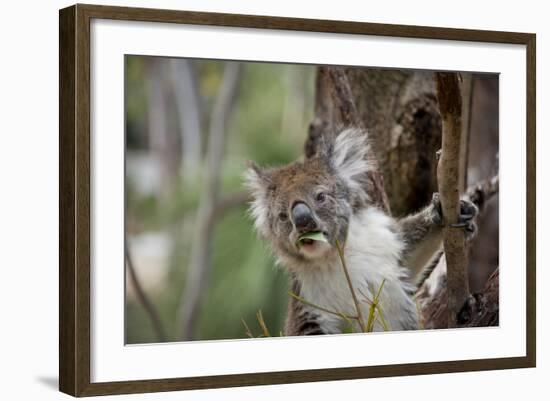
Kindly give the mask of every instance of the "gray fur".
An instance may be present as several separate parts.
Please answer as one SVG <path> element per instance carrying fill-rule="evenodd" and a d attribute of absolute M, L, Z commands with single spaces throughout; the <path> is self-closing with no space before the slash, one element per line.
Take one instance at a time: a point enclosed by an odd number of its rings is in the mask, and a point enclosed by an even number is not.
<path fill-rule="evenodd" d="M 417 283 L 426 276 L 426 267 L 440 249 L 442 229 L 441 210 L 437 194 L 430 205 L 419 212 L 397 221 L 372 205 L 365 189 L 365 178 L 375 164 L 366 160 L 368 147 L 366 133 L 353 129 L 344 131 L 330 142 L 323 142 L 319 153 L 304 161 L 298 161 L 279 168 L 262 169 L 252 164 L 247 173 L 247 182 L 254 198 L 250 209 L 258 232 L 270 245 L 279 264 L 285 266 L 292 276 L 292 291 L 308 301 L 325 309 L 353 316 L 356 312 L 336 248 L 336 243 L 345 244 L 344 253 L 354 288 L 364 297 L 372 299 L 377 288 L 384 282 L 380 303 L 392 330 L 404 330 L 417 329 L 419 325 L 418 308 L 413 298 Z M 289 302 L 285 330 L 286 335 L 339 334 L 345 327 L 344 321 L 339 317 L 291 298 Z M 316 242 L 309 247 L 297 246 L 299 233 L 292 219 L 291 207 L 298 202 L 306 204 L 315 221 L 315 230 L 325 234 L 328 244 Z M 464 225 L 468 233 L 473 225 L 472 220 L 478 209 L 464 202 Z M 363 301 L 364 315 L 368 315 L 368 304 Z M 384 330 L 378 321 L 374 330 Z"/>

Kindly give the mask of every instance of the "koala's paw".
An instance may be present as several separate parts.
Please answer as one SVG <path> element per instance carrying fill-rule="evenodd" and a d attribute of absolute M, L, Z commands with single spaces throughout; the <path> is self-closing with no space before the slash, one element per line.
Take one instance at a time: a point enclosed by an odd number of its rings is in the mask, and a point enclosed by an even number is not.
<path fill-rule="evenodd" d="M 450 224 L 449 226 L 455 228 L 464 228 L 466 235 L 466 239 L 468 240 L 474 237 L 477 231 L 477 227 L 474 220 L 478 213 L 478 208 L 471 201 L 465 200 L 460 200 L 460 212 L 458 222 L 454 224 Z M 443 226 L 443 218 L 440 197 L 439 193 L 434 193 L 432 198 L 433 212 L 433 220 L 435 224 Z"/>

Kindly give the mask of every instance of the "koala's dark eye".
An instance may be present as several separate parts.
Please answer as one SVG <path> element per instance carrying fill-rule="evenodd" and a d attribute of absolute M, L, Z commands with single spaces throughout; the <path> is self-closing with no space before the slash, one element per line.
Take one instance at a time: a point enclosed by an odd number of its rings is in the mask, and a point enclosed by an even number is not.
<path fill-rule="evenodd" d="M 326 199 L 326 194 L 323 192 L 319 192 L 316 196 L 316 201 L 321 203 L 325 201 Z"/>
<path fill-rule="evenodd" d="M 278 216 L 280 221 L 284 221 L 283 222 L 288 220 L 288 214 L 283 212 L 280 212 Z"/>

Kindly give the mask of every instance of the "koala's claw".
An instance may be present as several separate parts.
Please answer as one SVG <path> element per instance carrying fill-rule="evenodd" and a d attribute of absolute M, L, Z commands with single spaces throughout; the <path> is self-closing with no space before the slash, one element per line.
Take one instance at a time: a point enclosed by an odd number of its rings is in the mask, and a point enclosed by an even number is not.
<path fill-rule="evenodd" d="M 453 224 L 450 224 L 449 227 L 458 228 L 462 228 L 466 231 L 466 235 L 468 239 L 474 236 L 477 230 L 474 220 L 478 213 L 478 209 L 472 202 L 465 200 L 460 200 L 460 212 L 458 222 Z M 432 201 L 434 208 L 434 223 L 443 226 L 443 221 L 441 203 L 439 193 L 434 193 Z"/>
<path fill-rule="evenodd" d="M 477 215 L 477 211 L 472 210 L 471 212 L 469 209 L 470 207 L 474 207 L 476 206 L 470 203 L 470 204 L 463 200 L 461 200 L 460 208 L 459 223 L 450 224 L 449 226 L 455 228 L 465 228 L 469 226 L 473 218 Z"/>

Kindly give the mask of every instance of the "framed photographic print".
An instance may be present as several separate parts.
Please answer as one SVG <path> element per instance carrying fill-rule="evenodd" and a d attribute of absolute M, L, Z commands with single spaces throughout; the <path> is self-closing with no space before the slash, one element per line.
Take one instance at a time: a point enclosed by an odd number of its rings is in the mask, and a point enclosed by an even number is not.
<path fill-rule="evenodd" d="M 535 34 L 85 5 L 76 5 L 60 11 L 60 391 L 76 396 L 147 392 L 528 367 L 535 367 Z"/>

